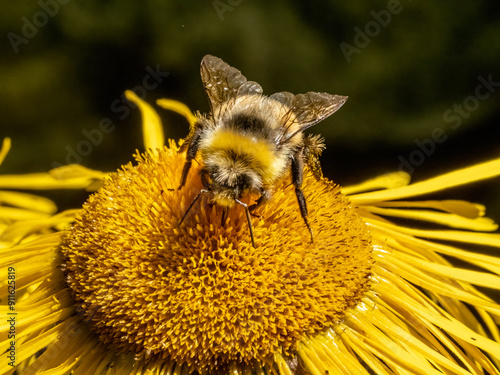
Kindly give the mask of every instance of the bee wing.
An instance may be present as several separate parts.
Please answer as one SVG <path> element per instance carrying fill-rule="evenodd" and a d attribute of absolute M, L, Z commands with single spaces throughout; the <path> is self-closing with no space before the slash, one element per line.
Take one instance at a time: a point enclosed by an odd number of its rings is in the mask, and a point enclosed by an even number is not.
<path fill-rule="evenodd" d="M 346 96 L 333 95 L 326 93 L 321 93 L 311 92 L 304 94 L 294 95 L 288 92 L 281 92 L 269 96 L 288 107 L 295 117 L 292 122 L 288 121 L 291 115 L 287 113 L 287 118 L 282 119 L 285 126 L 285 134 L 279 143 L 284 143 L 298 133 L 303 131 L 328 117 L 338 110 L 347 100 Z M 294 128 L 293 132 L 288 131 Z"/>
<path fill-rule="evenodd" d="M 271 94 L 269 98 L 277 101 L 281 103 L 285 106 L 289 108 L 292 108 L 295 95 L 289 92 L 279 92 L 277 93 Z"/>
<path fill-rule="evenodd" d="M 262 95 L 262 88 L 258 83 L 251 81 L 247 81 L 246 77 L 237 69 L 230 66 L 221 59 L 211 55 L 206 55 L 201 62 L 201 77 L 207 96 L 208 96 L 212 114 L 216 120 L 220 118 L 226 110 L 230 109 L 234 105 L 234 101 L 238 96 L 245 95 Z"/>
<path fill-rule="evenodd" d="M 251 95 L 262 95 L 263 91 L 262 87 L 256 82 L 252 81 L 247 81 L 239 87 L 238 91 L 236 96 Z"/>
<path fill-rule="evenodd" d="M 335 112 L 346 102 L 347 98 L 346 96 L 333 95 L 325 93 L 308 92 L 310 93 L 295 95 L 294 102 L 294 112 L 296 116 L 296 120 L 300 125 L 302 131 L 312 126 L 333 114 Z"/>

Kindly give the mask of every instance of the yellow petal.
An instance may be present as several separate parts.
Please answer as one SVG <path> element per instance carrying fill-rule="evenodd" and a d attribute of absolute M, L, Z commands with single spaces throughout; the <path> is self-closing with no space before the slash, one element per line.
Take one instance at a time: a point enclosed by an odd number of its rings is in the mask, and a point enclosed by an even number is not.
<path fill-rule="evenodd" d="M 287 364 L 285 360 L 281 355 L 281 354 L 277 352 L 275 353 L 274 354 L 274 361 L 277 365 L 279 370 L 279 373 L 285 375 L 293 375 L 292 371 L 291 370 Z"/>
<path fill-rule="evenodd" d="M 189 123 L 191 128 L 196 122 L 196 118 L 189 108 L 185 104 L 175 100 L 163 99 L 156 100 L 158 105 L 168 110 L 173 111 L 181 115 L 186 118 Z"/>
<path fill-rule="evenodd" d="M 51 214 L 55 213 L 57 210 L 55 203 L 50 200 L 46 198 L 30 194 L 25 193 L 4 191 L 0 191 L 0 203 L 2 203 L 17 207 L 30 209 L 34 211 L 45 212 L 43 213 Z"/>
<path fill-rule="evenodd" d="M 302 343 L 298 343 L 297 348 L 297 352 L 309 371 L 313 375 L 322 375 L 326 372 L 322 372 L 317 366 L 322 366 L 323 364 L 317 361 L 316 357 L 316 353 L 312 350 L 303 342 Z"/>
<path fill-rule="evenodd" d="M 386 241 L 386 238 L 390 237 L 395 239 L 406 247 L 410 247 L 418 253 L 425 253 L 430 251 L 453 257 L 478 266 L 500 275 L 500 264 L 497 257 L 481 254 L 459 249 L 455 247 L 421 239 L 399 232 L 397 226 L 391 225 L 390 224 L 385 227 L 377 226 L 376 231 L 372 226 L 372 233 L 374 237 L 382 241 Z"/>
<path fill-rule="evenodd" d="M 389 262 L 396 262 L 396 266 L 404 264 L 417 267 L 423 271 L 421 275 L 427 275 L 427 273 L 432 273 L 443 277 L 443 279 L 460 280 L 472 284 L 484 287 L 496 289 L 500 283 L 500 277 L 495 275 L 483 272 L 473 271 L 461 268 L 439 264 L 419 259 L 400 253 L 394 255 L 394 257 L 400 259 L 401 261 L 393 259 Z"/>
<path fill-rule="evenodd" d="M 384 293 L 384 298 L 392 301 L 392 303 L 404 306 L 414 312 L 414 314 L 442 329 L 452 336 L 484 350 L 490 354 L 493 358 L 500 359 L 500 344 L 475 332 L 466 326 L 461 322 L 443 311 L 440 312 L 444 315 L 437 314 L 433 311 L 419 304 L 408 298 L 406 294 L 397 291 L 394 288 L 393 293 L 380 292 Z M 374 286 L 375 291 L 380 284 L 378 284 Z"/>
<path fill-rule="evenodd" d="M 99 345 L 94 347 L 89 355 L 82 358 L 79 365 L 75 370 L 73 375 L 96 374 L 104 374 L 106 373 L 105 369 L 109 366 L 115 354 L 111 351 L 102 350 L 104 349 Z M 158 374 L 171 374 L 171 371 L 167 370 Z"/>
<path fill-rule="evenodd" d="M 125 93 L 127 99 L 131 101 L 137 105 L 141 111 L 144 137 L 144 145 L 146 150 L 153 149 L 151 150 L 162 149 L 164 146 L 164 135 L 161 121 L 158 115 L 151 106 L 137 96 L 134 92 L 127 90 Z"/>
<path fill-rule="evenodd" d="M 496 247 L 500 247 L 500 234 L 480 233 L 449 230 L 423 230 L 413 229 L 402 226 L 393 226 L 383 221 L 375 220 L 372 218 L 365 218 L 364 220 L 368 223 L 377 226 L 393 228 L 402 233 L 409 234 L 416 237 L 430 238 L 440 240 L 454 241 L 474 244 L 479 245 L 483 245 Z"/>
<path fill-rule="evenodd" d="M 27 220 L 18 221 L 8 226 L 2 235 L 0 235 L 0 240 L 14 243 L 18 242 L 29 234 L 42 231 L 48 228 L 53 228 L 58 227 L 61 225 L 67 225 L 72 222 L 78 210 L 72 210 L 64 211 L 56 215 L 49 217 L 45 217 L 41 219 Z"/>
<path fill-rule="evenodd" d="M 405 279 L 418 286 L 442 296 L 448 297 L 462 301 L 484 309 L 485 310 L 493 314 L 500 314 L 500 307 L 495 303 L 473 295 L 473 294 L 466 291 L 439 279 L 438 279 L 426 272 L 421 271 L 414 267 L 399 260 L 397 256 L 390 256 L 386 254 L 386 258 L 383 262 L 383 267 L 389 271 L 400 276 L 401 278 Z"/>
<path fill-rule="evenodd" d="M 376 202 L 405 198 L 421 195 L 444 190 L 448 188 L 454 187 L 473 182 L 494 177 L 500 175 L 500 158 L 488 162 L 482 163 L 438 176 L 427 180 L 410 185 L 388 190 L 378 191 L 359 194 L 350 197 L 351 201 L 358 205 L 363 205 L 372 204 Z"/>
<path fill-rule="evenodd" d="M 447 297 L 443 298 L 433 293 L 432 299 L 408 283 L 395 273 L 382 267 L 377 267 L 375 279 L 380 282 L 375 286 L 376 291 L 367 292 L 367 297 L 364 301 L 368 300 L 370 308 L 364 311 L 371 314 L 366 314 L 372 322 L 375 317 L 371 312 L 375 308 L 384 308 L 394 313 L 393 322 L 398 316 L 402 319 L 400 327 L 408 331 L 416 332 L 427 340 L 429 345 L 456 363 L 462 362 L 472 374 L 482 373 L 475 365 L 479 363 L 486 369 L 494 369 L 489 373 L 500 375 L 495 366 L 491 364 L 484 354 L 475 347 L 461 340 L 449 339 L 446 332 L 442 332 L 441 328 L 415 314 L 414 308 L 393 302 L 393 296 L 398 296 L 412 301 L 421 307 L 416 310 L 427 309 L 432 314 L 448 316 L 446 311 L 453 311 L 455 316 L 461 324 L 457 328 L 463 325 L 477 329 L 479 334 L 487 336 L 478 321 L 465 304 Z M 476 308 L 478 312 L 483 310 Z"/>
<path fill-rule="evenodd" d="M 352 350 L 368 365 L 368 368 L 373 369 L 375 374 L 382 375 L 393 375 L 394 372 L 388 369 L 386 365 L 379 360 L 371 351 L 369 347 L 364 344 L 363 341 L 355 337 L 351 337 L 349 333 L 344 334 L 346 335 L 342 335 L 342 339 L 346 344 Z M 342 329 L 342 324 L 338 326 Z"/>
<path fill-rule="evenodd" d="M 368 211 L 379 215 L 397 217 L 425 221 L 443 225 L 450 227 L 478 231 L 494 231 L 498 229 L 498 225 L 494 223 L 494 221 L 488 218 L 482 217 L 471 219 L 462 217 L 458 215 L 438 212 L 427 210 L 415 210 L 393 209 L 366 206 L 364 208 Z"/>
<path fill-rule="evenodd" d="M 321 334 L 314 338 L 310 342 L 312 347 L 316 352 L 322 361 L 329 364 L 333 369 L 337 368 L 347 374 L 368 374 L 356 357 L 351 354 L 353 353 L 342 345 L 340 340 L 335 340 L 334 336 Z"/>
<path fill-rule="evenodd" d="M 47 173 L 32 173 L 34 174 L 12 175 L 4 175 L 0 176 L 0 187 L 8 189 L 26 189 L 41 190 L 48 189 L 71 188 L 82 188 L 88 185 L 87 179 L 69 180 L 58 180 L 54 178 Z"/>
<path fill-rule="evenodd" d="M 35 238 L 22 244 L 3 249 L 0 249 L 0 259 L 2 259 L 3 265 L 9 265 L 29 260 L 33 257 L 33 254 L 42 255 L 46 257 L 53 257 L 53 253 L 55 252 L 61 241 L 62 233 L 59 232 Z"/>
<path fill-rule="evenodd" d="M 484 216 L 485 212 L 485 206 L 480 204 L 461 200 L 426 200 L 424 201 L 406 201 L 384 202 L 377 203 L 376 205 L 380 207 L 393 207 L 416 208 L 429 208 L 459 215 L 468 218 L 475 218 Z"/>
<path fill-rule="evenodd" d="M 76 366 L 80 358 L 84 356 L 94 348 L 97 343 L 90 336 L 88 332 L 80 329 L 75 330 L 70 328 L 66 334 L 61 337 L 58 341 L 48 346 L 41 355 L 36 356 L 36 358 L 26 369 L 24 373 L 38 373 L 48 375 L 63 375 L 72 373 L 71 369 Z M 64 346 L 64 350 L 60 349 Z M 69 335 L 71 339 L 67 337 Z"/>
<path fill-rule="evenodd" d="M 3 141 L 2 146 L 0 150 L 0 165 L 1 165 L 6 156 L 10 149 L 11 143 L 11 139 L 9 138 L 5 138 Z"/>
<path fill-rule="evenodd" d="M 62 180 L 65 179 L 75 179 L 84 177 L 91 179 L 101 179 L 105 177 L 107 173 L 95 170 L 90 169 L 78 164 L 70 164 L 65 166 L 64 166 L 53 169 L 48 173 L 54 177 L 54 178 Z"/>
<path fill-rule="evenodd" d="M 31 210 L 27 209 L 0 206 L 0 220 L 23 220 L 40 219 L 49 218 L 51 214 Z"/>
<path fill-rule="evenodd" d="M 356 314 L 354 313 L 348 313 L 346 316 L 350 327 L 355 327 L 358 332 L 351 330 L 346 330 L 345 334 L 352 334 L 351 338 L 355 337 L 363 341 L 363 344 L 367 346 L 370 350 L 384 361 L 402 369 L 410 374 L 417 374 L 426 375 L 433 374 L 437 375 L 441 373 L 432 369 L 428 363 L 417 356 L 415 351 L 409 351 L 404 348 L 401 342 L 394 341 L 386 336 L 381 334 L 379 329 L 375 327 L 367 321 L 363 313 Z M 363 332 L 361 335 L 359 332 Z"/>
<path fill-rule="evenodd" d="M 79 318 L 75 316 L 75 317 L 68 318 L 58 325 L 48 330 L 32 339 L 25 341 L 23 345 L 18 345 L 18 351 L 16 360 L 20 362 L 26 359 L 32 355 L 43 349 L 64 337 L 67 333 L 72 331 L 71 327 L 76 325 Z"/>
<path fill-rule="evenodd" d="M 405 186 L 410 182 L 410 175 L 405 172 L 393 172 L 376 177 L 365 181 L 359 184 L 344 187 L 341 189 L 344 194 L 349 195 L 365 191 L 369 191 L 383 189 L 390 189 Z"/>
<path fill-rule="evenodd" d="M 76 164 L 60 167 L 52 170 L 48 173 L 37 173 L 17 175 L 0 175 L 0 188 L 9 189 L 24 189 L 35 190 L 58 189 L 76 189 L 85 188 L 89 190 L 93 190 L 94 185 L 102 179 L 106 177 L 108 173 L 92 170 Z"/>
<path fill-rule="evenodd" d="M 461 374 L 465 375 L 470 374 L 468 371 L 460 367 L 452 361 L 428 346 L 424 344 L 421 340 L 416 338 L 413 334 L 401 328 L 405 326 L 405 322 L 398 321 L 397 324 L 388 318 L 398 319 L 393 315 L 389 309 L 384 308 L 384 306 L 378 306 L 372 309 L 372 316 L 369 317 L 373 324 L 382 330 L 396 342 L 405 342 L 417 352 L 419 352 L 426 358 L 433 361 L 456 374 Z"/>

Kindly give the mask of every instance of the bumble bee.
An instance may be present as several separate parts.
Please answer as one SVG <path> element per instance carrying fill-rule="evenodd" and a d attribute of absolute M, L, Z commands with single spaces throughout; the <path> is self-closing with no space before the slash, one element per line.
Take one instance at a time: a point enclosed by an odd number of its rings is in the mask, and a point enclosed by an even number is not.
<path fill-rule="evenodd" d="M 193 160 L 198 154 L 201 159 L 200 179 L 204 187 L 191 203 L 179 223 L 181 224 L 192 207 L 202 194 L 209 194 L 212 202 L 223 208 L 222 221 L 223 226 L 229 209 L 235 205 L 241 205 L 245 210 L 253 247 L 256 247 L 253 232 L 250 213 L 271 199 L 273 186 L 290 171 L 302 217 L 313 241 L 313 233 L 307 218 L 307 207 L 302 188 L 304 163 L 308 164 L 316 177 L 322 176 L 318 157 L 324 147 L 319 136 L 304 137 L 303 131 L 331 115 L 345 103 L 347 97 L 313 92 L 295 95 L 288 92 L 280 92 L 267 97 L 258 83 L 246 79 L 240 71 L 214 56 L 206 55 L 201 62 L 201 79 L 210 104 L 210 111 L 208 115 L 196 114 L 196 122 L 179 152 L 186 151 L 186 159 L 182 172 L 179 190 L 185 183 Z M 259 196 L 255 204 L 249 206 L 240 200 L 249 194 L 254 194 Z"/>

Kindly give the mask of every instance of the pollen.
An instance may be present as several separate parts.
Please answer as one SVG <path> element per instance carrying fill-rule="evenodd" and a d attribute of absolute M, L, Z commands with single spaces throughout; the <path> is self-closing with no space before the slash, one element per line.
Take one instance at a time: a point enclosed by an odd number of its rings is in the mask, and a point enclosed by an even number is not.
<path fill-rule="evenodd" d="M 232 207 L 223 227 L 221 223 L 222 209 L 204 195 L 194 205 L 181 226 L 179 221 L 202 188 L 198 167 L 194 164 L 184 188 L 177 190 L 185 159 L 172 141 L 168 147 L 136 156 L 137 163 L 126 165 L 105 180 L 102 187 L 88 199 L 63 241 L 62 249 L 66 279 L 80 312 L 101 341 L 116 351 L 134 353 L 139 358 L 171 359 L 201 373 L 230 369 L 234 364 L 250 366 L 271 363 L 275 352 L 294 357 L 297 342 L 332 328 L 344 318 L 345 311 L 359 303 L 369 289 L 373 262 L 371 236 L 356 210 L 335 184 L 326 180 L 318 180 L 306 169 L 303 188 L 308 205 L 310 224 L 316 236 L 313 244 L 301 216 L 291 180 L 288 176 L 275 186 L 273 198 L 252 217 L 256 248 L 252 245 L 244 209 L 238 206 Z M 259 197 L 248 197 L 247 203 L 252 203 Z"/>

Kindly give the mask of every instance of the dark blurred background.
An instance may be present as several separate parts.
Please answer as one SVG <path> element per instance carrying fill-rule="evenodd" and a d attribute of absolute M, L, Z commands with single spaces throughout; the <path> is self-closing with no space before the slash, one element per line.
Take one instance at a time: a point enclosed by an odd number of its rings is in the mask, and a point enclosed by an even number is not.
<path fill-rule="evenodd" d="M 415 181 L 500 156 L 500 14 L 496 1 L 344 1 L 297 1 L 217 0 L 211 1 L 41 0 L 37 2 L 4 2 L 0 16 L 2 34 L 0 62 L 0 137 L 12 137 L 13 148 L 0 170 L 2 174 L 47 171 L 54 166 L 76 161 L 87 167 L 110 171 L 131 160 L 135 148 L 143 150 L 139 110 L 130 107 L 122 95 L 125 89 L 134 89 L 151 104 L 163 97 L 181 100 L 192 109 L 208 110 L 199 75 L 199 62 L 207 52 L 220 57 L 263 86 L 265 93 L 321 91 L 349 96 L 349 100 L 340 111 L 311 130 L 325 136 L 328 147 L 322 158 L 325 174 L 342 185 L 355 183 L 367 178 L 399 169 L 410 171 Z M 488 215 L 500 222 L 500 178 L 489 182 L 451 191 L 439 196 L 469 199 L 488 204 Z M 187 135 L 188 125 L 180 116 L 158 109 L 163 119 L 166 137 L 179 138 Z M 79 205 L 86 195 L 80 192 L 48 193 L 57 196 L 61 208 Z M 96 135 L 102 122 L 113 123 L 111 132 Z"/>

